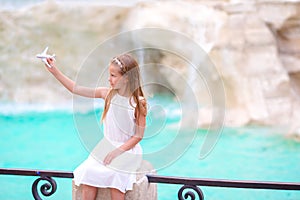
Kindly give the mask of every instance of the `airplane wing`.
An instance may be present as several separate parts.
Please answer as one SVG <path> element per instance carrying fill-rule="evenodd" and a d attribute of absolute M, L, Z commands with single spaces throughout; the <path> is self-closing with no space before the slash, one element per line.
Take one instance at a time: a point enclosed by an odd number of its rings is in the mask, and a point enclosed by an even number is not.
<path fill-rule="evenodd" d="M 48 45 L 42 53 L 42 55 L 46 55 L 47 53 L 48 47 Z"/>

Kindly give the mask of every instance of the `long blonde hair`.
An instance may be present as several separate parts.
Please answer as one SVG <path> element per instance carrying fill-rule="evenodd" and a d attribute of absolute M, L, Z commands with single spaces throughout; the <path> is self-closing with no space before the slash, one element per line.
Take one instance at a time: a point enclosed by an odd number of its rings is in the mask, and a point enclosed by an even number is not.
<path fill-rule="evenodd" d="M 140 70 L 139 66 L 137 62 L 131 55 L 127 54 L 123 54 L 113 58 L 110 63 L 110 65 L 112 64 L 119 68 L 122 75 L 123 76 L 127 76 L 130 95 L 129 102 L 132 107 L 134 107 L 132 104 L 132 100 L 130 99 L 133 99 L 136 105 L 135 108 L 135 117 L 138 118 L 140 114 L 147 115 L 146 100 L 141 85 L 141 81 Z M 116 93 L 117 93 L 117 89 L 112 88 L 108 93 L 105 99 L 105 101 L 104 110 L 102 116 L 102 122 L 105 118 L 107 113 L 110 106 L 111 100 Z"/>

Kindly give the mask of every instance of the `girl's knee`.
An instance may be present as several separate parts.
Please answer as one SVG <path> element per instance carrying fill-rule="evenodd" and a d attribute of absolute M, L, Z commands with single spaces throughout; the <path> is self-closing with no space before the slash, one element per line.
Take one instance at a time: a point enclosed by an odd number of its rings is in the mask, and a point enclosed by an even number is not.
<path fill-rule="evenodd" d="M 97 195 L 97 188 L 92 186 L 86 185 L 82 185 L 82 199 L 85 200 L 95 200 Z"/>
<path fill-rule="evenodd" d="M 110 189 L 111 196 L 111 200 L 124 200 L 125 198 L 125 193 L 124 193 L 117 189 L 113 188 Z"/>
<path fill-rule="evenodd" d="M 82 188 L 85 189 L 92 190 L 96 190 L 97 188 L 93 186 L 82 184 Z"/>

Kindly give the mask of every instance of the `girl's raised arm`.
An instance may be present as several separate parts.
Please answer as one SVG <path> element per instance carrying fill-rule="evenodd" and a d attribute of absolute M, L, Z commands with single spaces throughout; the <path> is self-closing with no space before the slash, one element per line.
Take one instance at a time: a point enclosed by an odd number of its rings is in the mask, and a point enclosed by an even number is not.
<path fill-rule="evenodd" d="M 88 88 L 90 87 L 79 86 L 72 80 L 66 76 L 55 66 L 54 61 L 50 58 L 48 58 L 47 61 L 51 68 L 49 68 L 46 64 L 46 67 L 62 85 L 72 93 L 75 94 L 86 97 L 95 98 L 105 98 L 109 90 L 110 89 L 106 87 Z"/>

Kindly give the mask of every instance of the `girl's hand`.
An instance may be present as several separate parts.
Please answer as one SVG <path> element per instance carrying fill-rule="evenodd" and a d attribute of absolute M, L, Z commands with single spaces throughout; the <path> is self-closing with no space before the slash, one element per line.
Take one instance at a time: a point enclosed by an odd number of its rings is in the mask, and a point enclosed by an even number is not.
<path fill-rule="evenodd" d="M 116 148 L 116 149 L 107 154 L 103 161 L 104 165 L 109 165 L 112 161 L 114 159 L 118 156 L 122 154 L 124 151 L 119 148 Z"/>
<path fill-rule="evenodd" d="M 54 59 L 50 58 L 47 58 L 47 60 L 48 64 L 52 67 L 50 69 L 45 63 L 45 65 L 48 70 L 49 71 L 53 74 L 55 74 L 58 70 L 56 67 Z"/>

